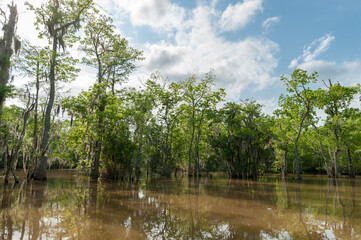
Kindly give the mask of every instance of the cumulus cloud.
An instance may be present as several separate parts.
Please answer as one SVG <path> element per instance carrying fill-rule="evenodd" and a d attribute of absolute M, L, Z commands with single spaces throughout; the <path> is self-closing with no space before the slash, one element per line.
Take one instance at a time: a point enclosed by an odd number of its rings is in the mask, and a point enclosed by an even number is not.
<path fill-rule="evenodd" d="M 327 50 L 332 42 L 335 38 L 334 36 L 330 34 L 326 34 L 320 38 L 315 40 L 310 44 L 305 46 L 303 50 L 303 54 L 298 57 L 299 58 L 294 58 L 291 62 L 289 66 L 289 68 L 294 68 L 298 65 L 304 63 L 310 62 L 315 60 L 319 55 Z"/>
<path fill-rule="evenodd" d="M 252 19 L 255 15 L 257 11 L 261 11 L 263 9 L 262 6 L 263 1 L 261 0 L 245 0 L 242 2 L 240 2 L 234 5 L 229 5 L 223 13 L 220 20 L 220 27 L 225 31 L 232 31 L 245 27 Z"/>
<path fill-rule="evenodd" d="M 354 85 L 361 82 L 361 61 L 347 61 L 340 63 L 334 61 L 318 60 L 301 63 L 298 67 L 299 68 L 312 72 L 317 71 L 319 75 L 319 79 L 326 80 L 330 79 L 334 82 L 339 82 L 346 85 Z"/>
<path fill-rule="evenodd" d="M 270 28 L 273 25 L 279 22 L 280 22 L 280 18 L 279 16 L 276 16 L 268 18 L 262 23 L 262 26 L 265 32 L 267 32 Z"/>
<path fill-rule="evenodd" d="M 183 8 L 175 4 L 170 3 L 169 0 L 130 0 L 116 1 L 112 0 L 114 5 L 128 13 L 132 24 L 136 26 L 147 25 L 153 28 L 163 30 L 170 30 L 177 27 L 181 25 L 185 13 Z"/>
<path fill-rule="evenodd" d="M 278 108 L 278 99 L 274 97 L 267 99 L 261 99 L 257 100 L 258 103 L 262 105 L 262 109 L 263 113 L 267 114 L 268 115 L 272 115 L 274 111 Z"/>
<path fill-rule="evenodd" d="M 279 45 L 269 39 L 252 37 L 234 42 L 228 41 L 219 35 L 219 27 L 223 30 L 236 30 L 244 26 L 252 20 L 257 11 L 261 11 L 263 0 L 245 0 L 234 5 L 229 5 L 223 13 L 216 10 L 217 0 L 212 0 L 209 4 L 201 3 L 193 9 L 186 9 L 168 0 L 125 0 L 121 1 L 107 0 L 115 3 L 120 10 L 125 12 L 134 26 L 145 25 L 149 26 L 160 34 L 166 34 L 168 39 L 153 43 L 147 43 L 143 45 L 145 61 L 143 63 L 143 67 L 138 69 L 132 76 L 138 83 L 140 77 L 155 71 L 159 71 L 171 80 L 182 80 L 194 74 L 200 76 L 212 69 L 217 76 L 216 83 L 217 87 L 225 88 L 229 97 L 237 99 L 241 91 L 250 86 L 257 90 L 261 89 L 277 80 L 273 77 L 274 71 L 278 64 L 278 60 L 275 56 L 279 51 Z M 171 37 L 168 36 L 171 31 Z"/>
<path fill-rule="evenodd" d="M 138 26 L 149 26 L 159 34 L 166 34 L 168 38 L 159 42 L 145 43 L 136 47 L 143 49 L 145 60 L 140 68 L 131 76 L 131 81 L 125 86 L 139 86 L 152 72 L 159 71 L 171 80 L 182 80 L 194 74 L 201 76 L 212 69 L 216 76 L 216 87 L 225 88 L 229 98 L 239 99 L 242 91 L 248 87 L 258 90 L 270 85 L 275 81 L 274 70 L 278 64 L 277 55 L 279 51 L 278 44 L 266 38 L 246 37 L 242 40 L 232 41 L 227 40 L 219 34 L 219 27 L 223 26 L 223 30 L 235 30 L 243 27 L 252 20 L 257 11 L 262 10 L 262 0 L 246 0 L 235 5 L 229 5 L 223 13 L 215 10 L 218 0 L 214 0 L 208 5 L 204 3 L 199 5 L 193 9 L 186 9 L 168 0 L 108 0 L 102 1 L 96 0 L 105 10 L 114 14 L 115 22 L 127 18 L 133 25 L 136 31 Z M 87 89 L 91 84 L 92 75 L 87 74 L 82 71 L 81 76 L 77 81 L 71 84 L 74 91 L 79 93 L 81 89 Z"/>
<path fill-rule="evenodd" d="M 274 56 L 279 50 L 279 46 L 271 40 L 254 38 L 247 38 L 241 41 L 235 42 L 228 41 L 217 35 L 215 28 L 212 24 L 212 11 L 206 6 L 199 6 L 193 10 L 192 17 L 183 24 L 183 28 L 176 33 L 175 39 L 175 43 L 171 44 L 163 42 L 155 44 L 148 44 L 146 47 L 146 58 L 145 67 L 150 71 L 157 70 L 175 80 L 183 79 L 192 74 L 196 74 L 200 75 L 213 69 L 217 77 L 216 83 L 218 87 L 226 88 L 228 95 L 232 98 L 238 98 L 241 91 L 250 86 L 260 89 L 272 83 L 276 79 L 272 77 L 273 71 L 277 66 L 279 60 Z"/>
<path fill-rule="evenodd" d="M 319 75 L 319 79 L 324 80 L 330 79 L 335 82 L 339 82 L 343 84 L 350 85 L 354 85 L 357 83 L 361 82 L 361 61 L 345 61 L 341 63 L 337 63 L 336 61 L 333 61 L 321 59 L 317 59 L 320 55 L 322 53 L 329 49 L 330 44 L 336 38 L 328 33 L 322 37 L 313 41 L 311 44 L 306 46 L 303 51 L 303 54 L 298 57 L 293 59 L 290 64 L 288 68 L 300 68 L 312 72 L 317 71 Z"/>

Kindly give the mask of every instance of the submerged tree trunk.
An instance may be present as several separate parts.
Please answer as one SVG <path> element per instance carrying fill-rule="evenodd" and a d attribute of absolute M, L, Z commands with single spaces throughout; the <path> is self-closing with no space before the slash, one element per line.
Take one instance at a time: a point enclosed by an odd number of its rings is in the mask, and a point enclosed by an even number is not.
<path fill-rule="evenodd" d="M 17 158 L 18 156 L 17 151 L 19 150 L 13 149 L 12 150 L 9 154 L 8 149 L 6 155 L 7 155 L 6 160 L 5 172 L 4 183 L 8 183 L 8 179 L 10 172 L 11 172 L 14 178 L 15 183 L 19 183 L 19 181 L 16 175 L 14 168 L 16 168 Z"/>

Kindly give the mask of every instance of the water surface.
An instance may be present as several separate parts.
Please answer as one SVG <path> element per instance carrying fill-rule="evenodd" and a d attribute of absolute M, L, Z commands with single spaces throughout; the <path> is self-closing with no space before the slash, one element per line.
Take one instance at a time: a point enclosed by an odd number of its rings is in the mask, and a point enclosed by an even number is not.
<path fill-rule="evenodd" d="M 1 239 L 361 239 L 361 178 L 351 181 L 345 177 L 335 180 L 320 176 L 304 176 L 302 183 L 289 179 L 285 181 L 276 176 L 266 176 L 257 182 L 246 180 L 230 180 L 222 176 L 196 179 L 181 178 L 175 179 L 142 180 L 137 184 L 97 182 L 92 182 L 88 178 L 77 175 L 75 171 L 49 171 L 47 182 L 23 182 L 16 184 L 0 185 L 0 231 Z"/>

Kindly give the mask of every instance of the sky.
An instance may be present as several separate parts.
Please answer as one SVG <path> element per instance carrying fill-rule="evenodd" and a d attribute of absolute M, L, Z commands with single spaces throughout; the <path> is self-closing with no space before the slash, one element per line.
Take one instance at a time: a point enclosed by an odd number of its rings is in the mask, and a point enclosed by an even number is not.
<path fill-rule="evenodd" d="M 131 74 L 128 86 L 139 86 L 156 70 L 171 81 L 183 80 L 194 74 L 200 78 L 211 69 L 216 76 L 216 88 L 225 88 L 228 101 L 237 101 L 245 99 L 253 99 L 264 105 L 264 111 L 269 114 L 276 108 L 279 95 L 286 91 L 280 80 L 281 75 L 290 75 L 294 69 L 301 68 L 310 72 L 318 71 L 320 80 L 331 80 L 347 86 L 361 83 L 361 0 L 264 0 L 201 0 L 197 1 L 183 0 L 96 0 L 97 4 L 114 19 L 115 24 L 122 36 L 128 39 L 131 46 L 144 51 L 145 60 L 139 63 L 139 68 Z M 24 0 L 15 0 L 19 9 L 18 35 L 35 43 L 40 43 L 36 36 L 33 22 L 34 15 L 23 7 Z M 82 73 L 71 88 L 75 94 L 82 89 L 87 89 L 93 83 L 90 79 L 94 79 L 95 72 L 84 67 Z M 25 80 L 19 78 L 15 84 L 21 86 Z M 40 4 L 42 0 L 28 0 L 34 4 Z M 8 0 L 0 0 L 3 5 Z M 74 54 L 81 54 L 74 50 Z"/>

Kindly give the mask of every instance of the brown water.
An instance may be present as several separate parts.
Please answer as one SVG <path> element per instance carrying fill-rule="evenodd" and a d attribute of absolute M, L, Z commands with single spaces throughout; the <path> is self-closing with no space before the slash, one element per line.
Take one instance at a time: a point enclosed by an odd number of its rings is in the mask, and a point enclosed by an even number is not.
<path fill-rule="evenodd" d="M 268 176 L 257 182 L 241 180 L 229 180 L 223 177 L 203 178 L 197 180 L 179 179 L 168 179 L 149 181 L 142 181 L 138 184 L 106 183 L 102 182 L 94 183 L 83 177 L 77 176 L 74 171 L 50 171 L 48 175 L 48 181 L 44 183 L 40 182 L 1 185 L 0 239 L 361 239 L 361 179 L 351 181 L 343 177 L 337 181 L 329 180 L 325 177 L 313 176 L 305 176 L 301 185 L 290 179 L 284 181 L 274 176 Z"/>

